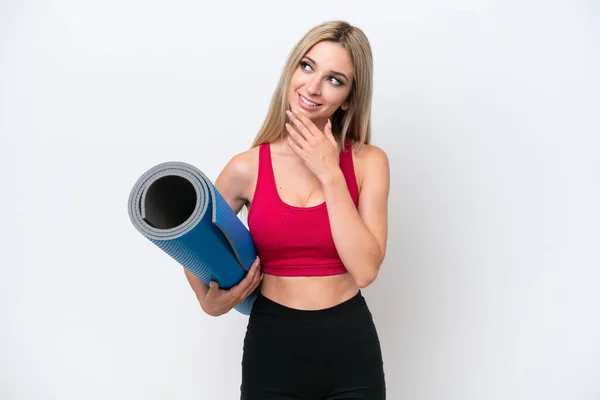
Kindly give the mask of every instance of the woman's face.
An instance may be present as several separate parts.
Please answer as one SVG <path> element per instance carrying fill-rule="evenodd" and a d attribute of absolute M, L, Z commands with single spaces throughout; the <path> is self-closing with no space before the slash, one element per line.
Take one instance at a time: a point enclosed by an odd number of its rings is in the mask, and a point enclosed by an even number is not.
<path fill-rule="evenodd" d="M 349 52 L 339 44 L 329 41 L 322 41 L 313 46 L 300 61 L 299 64 L 293 72 L 291 77 L 288 94 L 288 100 L 290 108 L 294 108 L 308 117 L 318 126 L 322 127 L 338 108 L 348 109 L 347 100 L 352 88 L 353 74 L 352 64 Z"/>

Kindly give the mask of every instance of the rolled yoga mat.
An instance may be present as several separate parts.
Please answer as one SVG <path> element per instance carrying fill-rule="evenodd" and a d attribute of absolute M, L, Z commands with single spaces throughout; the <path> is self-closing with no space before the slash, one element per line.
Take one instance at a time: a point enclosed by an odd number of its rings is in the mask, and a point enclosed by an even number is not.
<path fill-rule="evenodd" d="M 249 231 L 207 177 L 199 170 L 193 166 L 182 162 L 165 162 L 146 171 L 137 181 L 131 191 L 128 203 L 128 210 L 131 221 L 138 231 L 206 284 L 214 279 L 222 289 L 229 289 L 241 281 L 247 273 L 257 256 Z M 244 301 L 234 308 L 242 314 L 249 315 L 256 296 L 256 291 L 248 296 Z"/>

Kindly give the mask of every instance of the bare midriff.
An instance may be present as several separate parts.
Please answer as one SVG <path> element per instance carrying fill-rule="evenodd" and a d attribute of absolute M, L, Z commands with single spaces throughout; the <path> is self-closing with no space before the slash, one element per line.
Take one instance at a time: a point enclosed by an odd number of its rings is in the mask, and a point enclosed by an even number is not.
<path fill-rule="evenodd" d="M 294 277 L 278 276 L 264 273 L 260 289 L 262 294 L 269 299 L 290 308 L 305 310 L 318 310 L 332 307 L 345 301 L 358 294 L 359 288 L 352 276 L 348 273 L 328 276 Z"/>

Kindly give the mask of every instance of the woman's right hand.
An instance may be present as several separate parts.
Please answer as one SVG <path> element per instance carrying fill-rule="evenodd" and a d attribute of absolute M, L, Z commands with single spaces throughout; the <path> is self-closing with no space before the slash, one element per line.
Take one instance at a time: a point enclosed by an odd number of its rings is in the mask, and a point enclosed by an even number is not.
<path fill-rule="evenodd" d="M 260 269 L 260 259 L 257 257 L 246 276 L 236 285 L 228 290 L 220 289 L 216 281 L 211 281 L 205 297 L 200 303 L 203 310 L 208 314 L 216 317 L 224 314 L 228 312 L 237 305 L 244 301 L 259 285 L 262 279 L 262 275 Z"/>

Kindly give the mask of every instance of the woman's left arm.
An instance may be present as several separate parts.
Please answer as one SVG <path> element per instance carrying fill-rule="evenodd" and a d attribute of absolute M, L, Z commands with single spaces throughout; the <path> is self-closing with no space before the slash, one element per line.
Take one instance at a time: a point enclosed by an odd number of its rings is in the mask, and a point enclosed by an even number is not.
<path fill-rule="evenodd" d="M 323 188 L 334 242 L 338 253 L 344 265 L 359 287 L 364 288 L 374 281 L 385 256 L 387 235 L 388 196 L 390 184 L 390 172 L 388 159 L 384 151 L 374 146 L 363 146 L 365 154 L 361 155 L 364 168 L 358 208 L 356 208 L 350 194 L 342 171 L 339 165 L 339 147 L 331 131 L 331 124 L 329 120 L 322 132 L 310 119 L 295 110 L 287 113 L 292 124 L 286 123 L 289 145 L 304 162 L 320 181 Z"/>
<path fill-rule="evenodd" d="M 358 208 L 354 205 L 341 169 L 335 169 L 323 179 L 322 186 L 324 190 L 332 234 L 339 256 L 359 287 L 363 288 L 374 282 L 386 254 L 388 207 L 388 198 L 390 183 L 390 172 L 388 159 L 384 151 L 374 146 L 365 146 L 364 159 L 360 165 L 364 165 Z"/>

